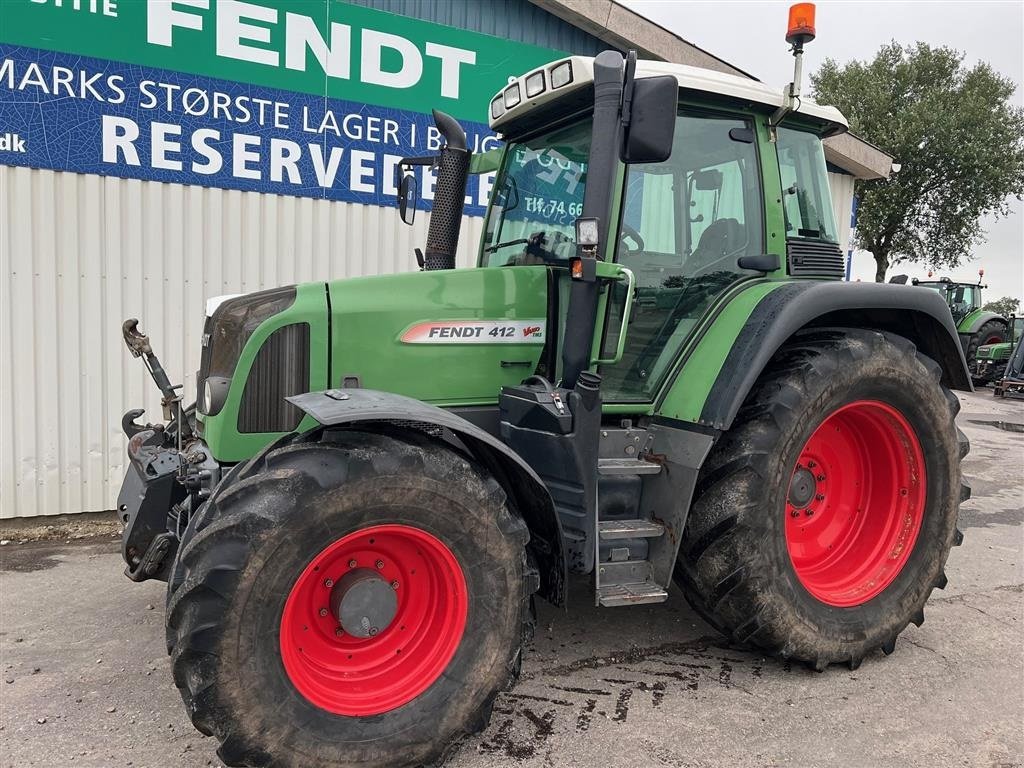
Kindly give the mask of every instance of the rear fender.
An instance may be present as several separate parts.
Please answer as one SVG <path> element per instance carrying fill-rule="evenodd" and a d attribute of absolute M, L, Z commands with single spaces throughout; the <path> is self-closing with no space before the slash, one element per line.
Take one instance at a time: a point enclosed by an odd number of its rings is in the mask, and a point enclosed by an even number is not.
<path fill-rule="evenodd" d="M 899 285 L 812 281 L 794 281 L 766 293 L 750 313 L 728 350 L 717 376 L 704 402 L 698 423 L 720 430 L 728 429 L 754 384 L 777 350 L 799 330 L 816 327 L 849 327 L 883 331 L 903 336 L 915 343 L 919 350 L 942 366 L 942 383 L 951 389 L 973 391 L 971 380 L 949 308 L 938 292 L 925 288 L 910 288 Z"/>
<path fill-rule="evenodd" d="M 492 474 L 502 486 L 511 503 L 529 528 L 532 537 L 528 546 L 536 561 L 541 578 L 540 595 L 554 604 L 563 605 L 565 600 L 566 566 L 562 528 L 551 498 L 541 479 L 519 456 L 497 438 L 453 412 L 402 395 L 367 389 L 336 389 L 297 395 L 287 399 L 322 425 L 328 427 L 361 424 L 385 424 L 401 426 L 402 422 L 415 422 L 439 427 L 453 434 L 471 455 Z"/>
<path fill-rule="evenodd" d="M 957 330 L 961 334 L 973 335 L 987 322 L 994 320 L 1005 326 L 1007 325 L 1007 320 L 1002 316 L 993 312 L 979 309 L 971 313 L 964 318 L 959 325 Z"/>

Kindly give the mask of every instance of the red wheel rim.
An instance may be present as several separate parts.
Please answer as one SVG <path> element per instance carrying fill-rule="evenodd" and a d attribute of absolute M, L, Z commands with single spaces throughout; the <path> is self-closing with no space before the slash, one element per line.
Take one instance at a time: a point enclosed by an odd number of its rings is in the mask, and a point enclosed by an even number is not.
<path fill-rule="evenodd" d="M 985 345 L 989 345 L 1001 343 L 1003 342 L 1003 337 L 998 335 L 992 335 L 985 343 Z"/>
<path fill-rule="evenodd" d="M 418 697 L 438 679 L 454 655 L 464 632 L 468 610 L 468 593 L 463 572 L 451 550 L 437 538 L 420 529 L 403 525 L 380 525 L 356 531 L 330 544 L 313 559 L 293 585 L 283 609 L 280 632 L 280 646 L 284 668 L 293 685 L 309 702 L 332 713 L 349 716 L 369 716 L 391 711 Z M 344 630 L 332 608 L 332 591 L 346 574 L 357 569 L 377 575 L 393 590 L 397 601 L 392 621 L 369 637 L 357 637 Z"/>
<path fill-rule="evenodd" d="M 859 606 L 880 594 L 898 575 L 911 554 L 923 520 L 926 497 L 925 461 L 919 440 L 906 418 L 897 409 L 878 401 L 864 400 L 846 404 L 829 415 L 818 427 L 802 449 L 793 473 L 786 505 L 785 533 L 788 553 L 801 584 L 817 599 L 834 607 Z"/>

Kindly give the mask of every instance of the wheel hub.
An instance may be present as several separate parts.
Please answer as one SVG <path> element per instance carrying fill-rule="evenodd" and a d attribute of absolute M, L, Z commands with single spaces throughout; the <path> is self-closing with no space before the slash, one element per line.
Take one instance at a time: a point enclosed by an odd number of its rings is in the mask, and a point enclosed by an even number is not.
<path fill-rule="evenodd" d="M 792 477 L 789 490 L 789 502 L 794 508 L 801 509 L 806 507 L 814 497 L 816 492 L 816 481 L 814 473 L 804 466 L 798 466 Z"/>
<path fill-rule="evenodd" d="M 398 604 L 396 589 L 373 570 L 366 568 L 361 568 L 347 572 L 331 590 L 331 611 L 345 632 L 355 637 L 366 638 L 375 636 L 389 626 L 396 615 Z"/>
<path fill-rule="evenodd" d="M 827 416 L 818 426 L 800 452 L 788 489 L 785 528 L 787 549 L 797 578 L 808 592 L 823 603 L 837 607 L 859 606 L 877 596 L 894 581 L 910 557 L 924 518 L 927 485 L 924 454 L 919 438 L 907 418 L 889 404 L 868 399 L 845 404 Z"/>
<path fill-rule="evenodd" d="M 459 649 L 468 618 L 469 596 L 465 574 L 451 549 L 432 534 L 410 525 L 388 524 L 366 527 L 326 545 L 296 578 L 284 606 L 280 624 L 281 661 L 291 682 L 304 699 L 326 711 L 345 716 L 364 717 L 391 711 L 414 699 L 438 680 Z"/>

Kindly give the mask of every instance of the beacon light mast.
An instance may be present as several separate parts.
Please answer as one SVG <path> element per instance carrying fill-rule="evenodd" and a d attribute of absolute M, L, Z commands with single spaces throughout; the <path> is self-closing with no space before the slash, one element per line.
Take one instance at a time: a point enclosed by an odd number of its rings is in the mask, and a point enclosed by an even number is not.
<path fill-rule="evenodd" d="M 802 68 L 803 46 L 815 38 L 815 5 L 811 3 L 798 3 L 790 6 L 789 13 L 786 40 L 792 46 L 791 50 L 794 56 L 794 73 L 793 80 L 784 92 L 783 103 L 770 117 L 771 139 L 774 143 L 776 136 L 776 129 L 786 115 L 799 107 L 802 78 Z"/>

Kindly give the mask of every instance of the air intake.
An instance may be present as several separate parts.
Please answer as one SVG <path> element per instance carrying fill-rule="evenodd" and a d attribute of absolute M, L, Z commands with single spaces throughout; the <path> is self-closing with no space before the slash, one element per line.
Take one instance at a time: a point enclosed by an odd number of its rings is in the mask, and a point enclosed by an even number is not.
<path fill-rule="evenodd" d="M 308 323 L 295 323 L 278 328 L 264 342 L 251 366 L 243 393 L 238 416 L 238 432 L 245 433 L 289 432 L 297 427 L 303 415 L 299 408 L 286 401 L 288 397 L 309 391 L 309 363 L 310 331 Z"/>
<path fill-rule="evenodd" d="M 787 251 L 788 273 L 793 276 L 841 279 L 845 277 L 845 261 L 840 246 L 835 243 L 819 241 L 795 240 L 788 240 L 787 245 Z"/>

